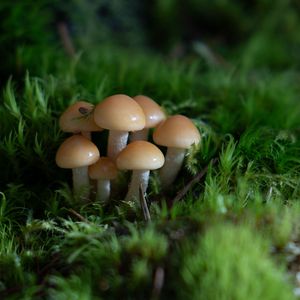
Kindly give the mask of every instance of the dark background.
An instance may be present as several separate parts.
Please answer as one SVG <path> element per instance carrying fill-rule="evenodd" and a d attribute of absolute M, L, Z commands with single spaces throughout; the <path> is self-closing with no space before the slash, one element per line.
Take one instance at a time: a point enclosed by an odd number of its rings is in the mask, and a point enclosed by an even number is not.
<path fill-rule="evenodd" d="M 244 68 L 268 68 L 274 71 L 289 68 L 298 68 L 300 64 L 300 2 L 296 0 L 259 0 L 251 1 L 229 0 L 164 0 L 142 1 L 136 0 L 120 1 L 98 0 L 92 1 L 74 0 L 64 1 L 32 0 L 14 1 L 2 0 L 0 6 L 0 37 L 1 79 L 5 81 L 11 74 L 15 77 L 23 76 L 27 68 L 38 74 L 41 61 L 47 60 L 51 70 L 53 55 L 63 51 L 70 55 L 84 51 L 92 51 L 105 46 L 132 49 L 145 52 L 156 52 L 168 58 L 193 60 L 201 58 L 211 64 L 232 64 Z M 64 49 L 61 26 L 73 44 L 73 49 Z"/>

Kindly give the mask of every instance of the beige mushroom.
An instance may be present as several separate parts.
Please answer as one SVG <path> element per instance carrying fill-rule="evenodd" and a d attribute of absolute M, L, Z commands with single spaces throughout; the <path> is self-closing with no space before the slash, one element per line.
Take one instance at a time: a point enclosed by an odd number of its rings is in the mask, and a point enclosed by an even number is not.
<path fill-rule="evenodd" d="M 117 168 L 115 164 L 110 158 L 106 157 L 102 157 L 94 164 L 89 166 L 88 170 L 90 178 L 96 180 L 97 180 L 97 188 L 96 199 L 99 201 L 103 202 L 107 202 L 108 201 L 110 196 L 111 186 L 110 181 L 116 178 L 118 172 Z"/>
<path fill-rule="evenodd" d="M 99 159 L 100 155 L 98 148 L 88 139 L 81 135 L 73 135 L 65 140 L 60 146 L 56 154 L 56 163 L 59 167 L 63 168 L 72 169 L 73 177 L 73 189 L 76 196 L 80 194 L 82 198 L 88 198 L 89 194 L 89 187 L 88 166 L 95 163 Z"/>
<path fill-rule="evenodd" d="M 141 106 L 145 115 L 145 122 L 146 120 L 145 128 L 141 130 L 133 132 L 131 135 L 130 139 L 131 141 L 140 140 L 148 140 L 148 136 L 149 130 L 150 128 L 154 128 L 160 124 L 158 123 L 160 123 L 166 119 L 166 115 L 164 111 L 162 109 L 155 101 L 148 97 L 143 95 L 139 95 L 132 98 Z"/>
<path fill-rule="evenodd" d="M 121 170 L 132 170 L 132 177 L 131 181 L 127 195 L 125 199 L 127 201 L 134 200 L 138 200 L 139 194 L 139 188 L 141 184 L 143 194 L 147 189 L 150 171 L 161 168 L 164 163 L 164 157 L 161 151 L 156 146 L 151 143 L 144 141 L 134 141 L 121 151 L 116 160 L 117 167 Z"/>
<path fill-rule="evenodd" d="M 59 119 L 59 125 L 62 131 L 77 134 L 75 133 L 80 133 L 87 138 L 91 140 L 91 132 L 95 131 L 99 131 L 104 130 L 95 124 L 93 114 L 94 105 L 84 101 L 78 101 L 66 109 Z"/>
<path fill-rule="evenodd" d="M 142 109 L 133 99 L 128 96 L 122 94 L 118 94 L 109 97 L 105 99 L 100 103 L 96 107 L 94 113 L 94 118 L 97 125 L 103 128 L 110 130 L 109 132 L 107 156 L 114 160 L 120 151 L 126 147 L 128 138 L 128 132 L 133 131 L 142 130 L 145 126 L 145 117 Z"/>
<path fill-rule="evenodd" d="M 182 165 L 186 151 L 186 149 L 190 148 L 193 144 L 198 144 L 201 138 L 200 134 L 198 130 L 189 118 L 181 115 L 175 115 L 170 117 L 156 128 L 153 134 L 153 139 L 155 143 L 159 145 L 168 147 L 167 152 L 165 159 L 165 163 L 163 167 L 160 171 L 160 176 L 162 187 L 163 189 L 167 189 L 174 181 Z"/>

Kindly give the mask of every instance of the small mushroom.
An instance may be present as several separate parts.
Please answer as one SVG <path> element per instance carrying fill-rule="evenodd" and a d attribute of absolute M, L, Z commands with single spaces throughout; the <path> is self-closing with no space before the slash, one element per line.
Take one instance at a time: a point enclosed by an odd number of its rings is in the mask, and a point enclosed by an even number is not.
<path fill-rule="evenodd" d="M 145 193 L 147 189 L 150 171 L 161 168 L 164 163 L 164 157 L 162 152 L 154 144 L 144 141 L 134 141 L 121 151 L 116 160 L 117 167 L 121 170 L 133 170 L 131 181 L 127 195 L 125 199 L 127 201 L 133 200 L 133 199 L 137 200 L 139 196 L 139 188 L 141 184 L 143 193 Z"/>
<path fill-rule="evenodd" d="M 116 178 L 117 176 L 117 168 L 115 164 L 110 158 L 106 157 L 100 157 L 100 159 L 94 164 L 89 166 L 88 170 L 90 178 L 96 180 L 97 180 L 97 189 L 96 198 L 97 200 L 102 202 L 106 202 L 109 200 L 111 187 L 110 182 L 112 180 Z"/>
<path fill-rule="evenodd" d="M 80 133 L 87 138 L 91 140 L 91 132 L 95 131 L 99 131 L 104 130 L 95 124 L 93 116 L 94 105 L 84 101 L 78 101 L 66 109 L 59 119 L 59 125 L 62 131 L 66 132 L 70 132 L 75 134 Z"/>
<path fill-rule="evenodd" d="M 65 140 L 60 146 L 56 154 L 56 163 L 59 167 L 63 168 L 72 169 L 73 177 L 73 188 L 75 195 L 80 194 L 83 199 L 89 198 L 89 185 L 88 166 L 95 163 L 99 159 L 100 155 L 98 148 L 90 140 L 85 137 L 81 135 L 73 135 Z"/>
<path fill-rule="evenodd" d="M 162 109 L 155 101 L 148 97 L 143 95 L 139 95 L 132 98 L 142 107 L 142 108 L 144 112 L 146 121 L 145 128 L 141 130 L 133 132 L 131 135 L 130 139 L 131 141 L 140 140 L 148 140 L 148 135 L 150 127 L 151 128 L 155 128 L 160 123 L 164 120 L 166 119 L 166 115 Z"/>
<path fill-rule="evenodd" d="M 162 187 L 163 189 L 167 189 L 174 181 L 182 165 L 186 151 L 186 149 L 190 148 L 193 144 L 198 144 L 201 138 L 198 130 L 189 118 L 181 115 L 175 115 L 170 117 L 159 125 L 155 130 L 153 134 L 153 139 L 155 143 L 159 145 L 168 147 L 165 159 L 165 163 L 163 167 L 160 171 L 160 176 Z"/>
<path fill-rule="evenodd" d="M 97 125 L 103 128 L 110 130 L 109 133 L 108 143 L 107 156 L 114 160 L 120 151 L 126 147 L 128 138 L 128 131 L 135 131 L 143 129 L 145 125 L 145 117 L 142 108 L 130 97 L 122 94 L 118 94 L 109 97 L 105 99 L 100 103 L 96 107 L 94 113 L 94 118 Z"/>

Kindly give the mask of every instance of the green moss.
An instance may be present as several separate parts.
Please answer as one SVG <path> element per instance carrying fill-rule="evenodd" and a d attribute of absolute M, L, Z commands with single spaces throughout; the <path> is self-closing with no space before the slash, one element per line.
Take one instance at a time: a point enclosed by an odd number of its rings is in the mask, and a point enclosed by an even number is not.
<path fill-rule="evenodd" d="M 72 58 L 65 56 L 51 30 L 44 36 L 40 34 L 51 22 L 51 10 L 33 26 L 34 18 L 46 2 L 42 1 L 24 19 L 27 26 L 20 32 L 15 17 L 22 18 L 28 0 L 12 7 L 2 6 L 6 11 L 15 12 L 0 26 L 11 27 L 12 34 L 1 38 L 17 43 L 5 62 L 5 78 L 14 73 L 13 78 L 1 82 L 0 119 L 0 298 L 15 299 L 49 298 L 56 299 L 171 299 L 193 298 L 198 299 L 292 299 L 293 274 L 288 273 L 287 266 L 292 270 L 294 262 L 287 263 L 287 244 L 299 242 L 299 226 L 300 124 L 298 52 L 297 37 L 299 27 L 293 1 L 274 1 L 274 11 L 270 12 L 268 0 L 245 7 L 235 1 L 219 1 L 215 3 L 188 1 L 185 9 L 193 11 L 193 18 L 204 14 L 212 20 L 205 19 L 203 24 L 214 23 L 215 18 L 228 21 L 225 37 L 232 34 L 234 43 L 229 45 L 221 40 L 211 44 L 235 65 L 210 68 L 204 64 L 202 58 L 188 52 L 181 61 L 152 53 L 140 52 L 138 47 L 131 48 L 111 46 L 95 43 L 99 29 L 93 7 L 79 1 L 71 2 L 70 29 L 74 23 L 79 7 L 87 9 L 92 18 L 78 30 L 71 33 L 77 46 L 86 46 Z M 202 144 L 189 150 L 183 167 L 171 191 L 162 193 L 157 174 L 152 175 L 147 197 L 150 203 L 151 223 L 145 223 L 139 205 L 133 207 L 120 201 L 126 191 L 126 175 L 123 179 L 123 190 L 115 195 L 107 207 L 94 202 L 82 204 L 72 193 L 70 172 L 58 168 L 54 162 L 55 152 L 67 135 L 58 129 L 58 117 L 68 105 L 81 98 L 96 104 L 104 97 L 117 93 L 149 95 L 164 107 L 168 114 L 183 114 L 191 118 L 201 132 Z M 160 36 L 169 35 L 158 48 L 170 47 L 179 40 L 180 31 L 168 29 L 181 14 L 178 10 L 178 0 L 161 4 L 157 2 L 151 9 L 159 11 L 156 26 L 161 29 L 161 21 L 166 25 Z M 198 174 L 208 165 L 207 171 L 175 204 L 171 200 Z M 95 133 L 92 137 L 104 155 L 107 134 Z M 209 40 L 216 34 L 208 29 L 205 39 Z M 112 13 L 120 10 L 120 3 L 115 1 Z M 32 35 L 32 47 L 22 42 Z M 256 68 L 267 60 L 264 70 Z M 15 63 L 20 63 L 21 71 L 17 73 Z M 277 70 L 287 66 L 294 66 L 281 72 Z M 256 26 L 250 28 L 254 15 Z M 11 51 L 4 47 L 0 52 Z"/>
<path fill-rule="evenodd" d="M 232 280 L 229 270 L 243 265 L 246 252 L 255 252 L 246 264 L 263 263 L 265 267 L 258 270 L 266 281 L 261 286 L 269 285 L 269 272 L 273 272 L 274 264 L 260 245 L 261 238 L 268 236 L 273 247 L 284 251 L 285 246 L 297 236 L 297 200 L 300 196 L 299 183 L 300 162 L 299 158 L 299 108 L 297 100 L 299 89 L 296 84 L 299 77 L 297 72 L 288 72 L 277 75 L 258 72 L 253 79 L 250 73 L 233 74 L 227 70 L 202 71 L 196 64 L 191 66 L 172 62 L 162 65 L 160 57 L 151 56 L 151 65 L 147 55 L 138 54 L 134 63 L 129 63 L 130 53 L 109 48 L 101 50 L 102 56 L 78 57 L 70 62 L 63 61 L 57 76 L 31 77 L 28 73 L 21 84 L 10 79 L 4 88 L 0 109 L 1 140 L 0 151 L 1 222 L 5 224 L 2 244 L 7 248 L 13 243 L 14 250 L 1 255 L 2 264 L 8 271 L 1 280 L 5 291 L 14 286 L 18 289 L 8 296 L 36 295 L 49 284 L 52 290 L 45 289 L 44 293 L 62 298 L 71 295 L 77 282 L 83 282 L 77 293 L 84 296 L 117 298 L 121 291 L 129 298 L 134 294 L 141 298 L 153 293 L 153 278 L 158 268 L 163 268 L 166 277 L 161 294 L 166 298 L 183 284 L 179 277 L 170 274 L 183 267 L 179 262 L 193 260 L 195 253 L 178 251 L 204 235 L 204 240 L 199 242 L 199 247 L 210 247 L 205 240 L 218 239 L 220 234 L 218 229 L 206 231 L 210 224 L 228 222 L 242 227 L 244 223 L 251 224 L 258 236 L 256 243 L 265 256 L 259 257 L 253 248 L 246 249 L 242 242 L 235 243 L 231 241 L 234 234 L 241 235 L 242 241 L 253 238 L 250 234 L 238 231 L 234 225 L 226 226 L 226 248 L 230 255 L 241 253 L 241 261 L 232 262 L 236 266 L 228 266 L 221 278 L 220 285 L 228 286 L 228 294 L 243 299 L 245 290 L 237 291 L 234 286 L 229 285 L 227 276 Z M 123 92 L 132 95 L 143 93 L 150 95 L 164 106 L 169 113 L 181 113 L 191 117 L 203 135 L 201 147 L 192 149 L 188 154 L 182 170 L 170 195 L 162 195 L 157 177 L 153 176 L 149 191 L 149 199 L 159 201 L 151 205 L 153 225 L 149 227 L 140 226 L 143 219 L 138 207 L 127 209 L 119 200 L 119 194 L 107 208 L 95 203 L 83 205 L 72 196 L 69 171 L 58 169 L 54 162 L 55 152 L 65 135 L 58 130 L 57 121 L 58 117 L 68 104 L 79 98 L 84 98 L 94 103 L 106 96 L 117 92 Z M 192 186 L 189 192 L 169 210 L 164 201 L 174 197 L 192 177 L 203 169 L 213 157 L 217 158 L 216 164 L 211 165 L 203 178 Z M 185 279 L 185 292 L 196 293 L 197 289 L 193 282 Z M 101 133 L 93 135 L 102 152 L 101 146 L 105 136 Z M 71 208 L 81 214 L 87 221 L 80 221 L 70 212 Z M 252 286 L 251 272 L 240 279 Z M 209 297 L 214 290 L 209 290 L 208 285 L 203 297 Z M 39 269 L 41 265 L 47 270 L 40 276 Z M 221 268 L 222 263 L 217 261 L 215 268 Z M 278 261 L 282 261 L 282 253 L 278 253 Z"/>
<path fill-rule="evenodd" d="M 268 253 L 268 244 L 261 238 L 257 236 L 248 228 L 244 226 L 235 227 L 231 225 L 222 224 L 224 225 L 218 225 L 208 230 L 203 237 L 195 245 L 191 245 L 192 250 L 190 250 L 192 254 L 184 252 L 183 257 L 183 261 L 181 273 L 186 289 L 182 295 L 191 299 L 249 299 L 249 297 L 256 299 L 294 299 L 289 284 L 284 276 L 283 269 L 276 266 L 271 260 Z"/>

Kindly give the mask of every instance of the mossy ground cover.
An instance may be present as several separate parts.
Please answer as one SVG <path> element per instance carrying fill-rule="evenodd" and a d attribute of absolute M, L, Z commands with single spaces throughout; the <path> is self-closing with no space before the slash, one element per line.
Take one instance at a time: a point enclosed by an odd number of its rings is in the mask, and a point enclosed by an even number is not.
<path fill-rule="evenodd" d="M 289 254 L 285 247 L 299 241 L 299 188 L 300 156 L 299 130 L 300 126 L 299 73 L 292 71 L 271 74 L 265 71 L 249 72 L 227 69 L 208 69 L 196 63 L 166 61 L 156 56 L 136 54 L 132 62 L 132 53 L 108 49 L 89 57 L 85 54 L 72 60 L 64 59 L 56 68 L 56 73 L 35 77 L 27 73 L 23 80 L 16 82 L 11 78 L 3 88 L 0 113 L 1 131 L 0 179 L 1 185 L 1 244 L 0 261 L 1 296 L 10 299 L 50 298 L 55 299 L 139 299 L 151 298 L 232 299 L 249 299 L 250 294 L 256 299 L 286 299 L 293 299 L 294 277 L 289 268 L 294 270 L 292 261 L 286 261 Z M 60 169 L 54 164 L 55 152 L 66 136 L 58 127 L 58 116 L 73 100 L 86 99 L 94 103 L 107 96 L 119 92 L 133 95 L 141 93 L 149 95 L 158 101 L 170 114 L 181 113 L 193 119 L 203 137 L 201 147 L 190 151 L 172 191 L 163 195 L 156 174 L 152 176 L 148 195 L 152 222 L 145 222 L 139 205 L 132 207 L 122 201 L 124 193 L 116 194 L 107 207 L 95 202 L 82 203 L 71 195 L 70 171 Z M 207 172 L 173 203 L 175 196 L 206 167 Z M 105 133 L 95 133 L 93 139 L 105 154 Z M 128 178 L 124 178 L 123 186 L 125 191 Z"/>
<path fill-rule="evenodd" d="M 125 48 L 95 44 L 69 58 L 52 41 L 51 48 L 43 35 L 35 35 L 43 40 L 38 47 L 21 47 L 16 60 L 7 52 L 16 65 L 7 62 L 1 83 L 0 122 L 0 299 L 236 299 L 295 299 L 296 275 L 299 270 L 299 256 L 300 230 L 299 221 L 300 175 L 300 77 L 297 47 L 293 45 L 290 56 L 283 50 L 266 49 L 267 37 L 274 38 L 281 9 L 292 14 L 281 14 L 291 27 L 297 20 L 292 5 L 276 0 L 276 8 L 265 23 L 266 28 L 255 35 L 237 51 L 228 48 L 229 63 L 211 66 L 195 53 L 173 58 L 131 48 Z M 61 132 L 58 126 L 58 118 L 68 105 L 81 98 L 96 104 L 105 97 L 117 93 L 148 95 L 162 105 L 168 114 L 184 114 L 192 119 L 202 134 L 201 147 L 189 150 L 184 165 L 171 191 L 163 193 L 156 173 L 152 173 L 147 197 L 152 222 L 145 221 L 140 205 L 130 205 L 122 201 L 126 193 L 129 174 L 125 174 L 121 180 L 122 189 L 114 194 L 109 204 L 103 205 L 94 201 L 84 203 L 72 195 L 70 171 L 57 168 L 55 161 L 55 154 L 60 144 L 68 135 Z M 107 132 L 93 134 L 92 139 L 105 155 Z M 255 59 L 266 56 L 273 61 L 262 69 Z M 293 41 L 294 34 L 291 30 L 289 35 L 284 35 L 276 45 L 289 47 L 281 41 Z M 223 5 L 221 10 L 234 14 L 236 6 Z M 156 8 L 163 14 L 177 1 L 169 1 L 170 6 Z M 32 10 L 28 23 L 37 12 Z M 263 52 L 263 56 L 257 56 L 256 49 Z M 7 70 L 14 75 L 7 80 Z M 291 67 L 286 66 L 291 56 Z M 235 20 L 240 25 L 238 16 Z M 242 11 L 235 16 L 243 15 Z"/>

